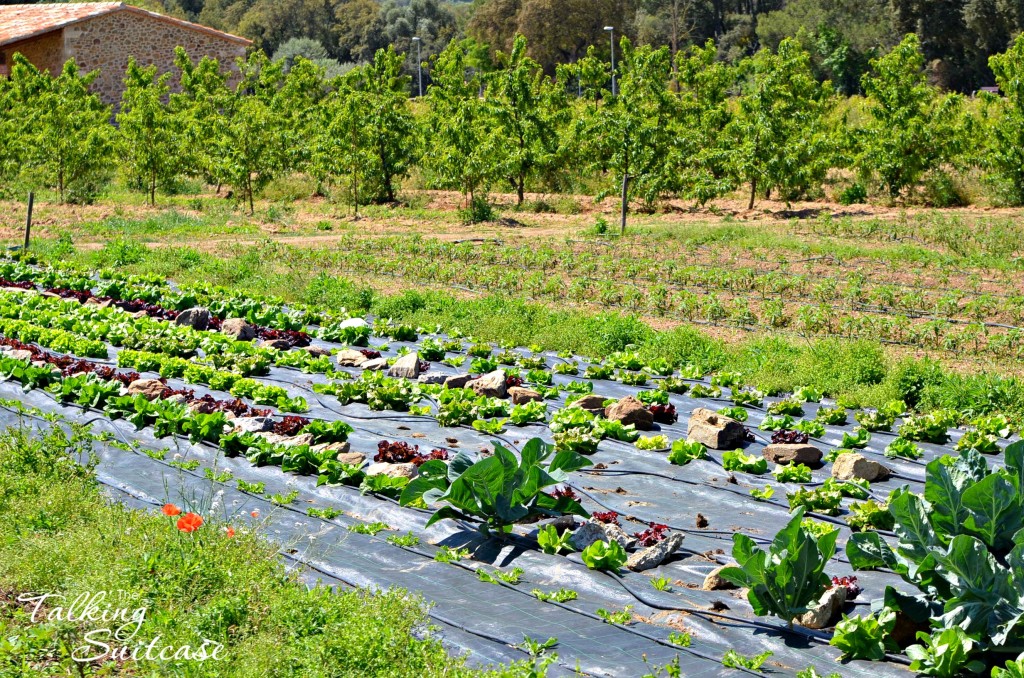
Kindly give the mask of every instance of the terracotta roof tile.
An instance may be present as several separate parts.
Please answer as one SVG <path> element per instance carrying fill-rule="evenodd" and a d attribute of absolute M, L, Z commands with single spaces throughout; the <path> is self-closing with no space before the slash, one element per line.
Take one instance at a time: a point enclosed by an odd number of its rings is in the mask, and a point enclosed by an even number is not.
<path fill-rule="evenodd" d="M 249 40 L 193 23 L 140 9 L 121 2 L 85 2 L 77 3 L 0 5 L 0 46 L 53 31 L 90 18 L 117 11 L 127 11 L 183 26 L 193 30 L 219 36 L 240 44 L 250 44 Z"/>

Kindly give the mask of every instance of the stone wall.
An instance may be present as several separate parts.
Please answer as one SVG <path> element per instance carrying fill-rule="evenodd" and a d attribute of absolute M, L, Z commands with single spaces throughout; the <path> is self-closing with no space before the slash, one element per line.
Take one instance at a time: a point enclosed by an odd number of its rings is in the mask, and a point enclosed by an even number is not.
<path fill-rule="evenodd" d="M 3 75 L 9 75 L 13 62 L 14 54 L 19 53 L 26 57 L 37 69 L 46 71 L 55 76 L 59 74 L 63 66 L 63 41 L 60 31 L 55 31 L 32 39 L 10 44 L 0 49 L 5 53 L 5 65 L 1 67 Z"/>
<path fill-rule="evenodd" d="M 126 11 L 120 11 L 99 16 L 67 27 L 63 30 L 63 55 L 65 59 L 74 57 L 82 73 L 100 69 L 100 74 L 93 84 L 93 88 L 107 105 L 119 103 L 123 89 L 123 79 L 129 56 L 133 56 L 143 66 L 156 64 L 160 72 L 177 72 L 173 65 L 175 48 L 181 45 L 195 62 L 204 55 L 218 59 L 223 67 L 235 68 L 235 60 L 245 54 L 246 46 L 213 34 L 188 28 L 170 21 Z"/>

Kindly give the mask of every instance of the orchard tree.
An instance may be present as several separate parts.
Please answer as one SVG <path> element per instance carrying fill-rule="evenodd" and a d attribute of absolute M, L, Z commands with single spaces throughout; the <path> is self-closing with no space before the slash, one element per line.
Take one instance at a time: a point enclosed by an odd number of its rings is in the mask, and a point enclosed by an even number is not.
<path fill-rule="evenodd" d="M 497 53 L 498 69 L 488 74 L 486 102 L 491 128 L 506 142 L 495 146 L 496 162 L 495 174 L 507 181 L 517 195 L 517 206 L 523 205 L 526 182 L 539 177 L 549 177 L 559 169 L 563 155 L 559 143 L 559 132 L 569 112 L 563 91 L 544 75 L 539 64 L 526 55 L 527 43 L 523 35 L 516 35 L 510 54 Z"/>
<path fill-rule="evenodd" d="M 361 68 L 349 81 L 354 92 L 359 94 L 357 101 L 363 104 L 360 116 L 369 151 L 365 164 L 366 194 L 371 201 L 393 203 L 396 199 L 396 185 L 407 176 L 417 158 L 419 142 L 416 121 L 409 104 L 409 76 L 403 73 L 404 58 L 390 47 L 376 51 L 372 62 Z"/>
<path fill-rule="evenodd" d="M 283 162 L 284 168 L 293 171 L 305 171 L 309 169 L 313 150 L 311 141 L 318 131 L 319 118 L 318 110 L 328 94 L 326 78 L 327 70 L 325 66 L 312 60 L 299 56 L 286 63 L 286 74 L 278 91 L 272 94 L 276 115 L 281 116 L 285 140 L 286 154 Z"/>
<path fill-rule="evenodd" d="M 733 118 L 730 92 L 737 82 L 737 72 L 734 66 L 718 58 L 718 51 L 713 41 L 708 40 L 704 47 L 692 46 L 688 53 L 679 53 L 676 60 L 679 108 L 679 122 L 677 126 L 677 146 L 670 160 L 677 174 L 680 194 L 701 204 L 735 190 L 735 182 L 730 171 L 731 140 L 721 132 L 728 127 Z"/>
<path fill-rule="evenodd" d="M 867 105 L 868 119 L 862 127 L 853 131 L 856 147 L 855 164 L 865 178 L 876 177 L 894 201 L 905 189 L 916 186 L 925 173 L 955 158 L 961 150 L 965 138 L 961 113 L 962 97 L 952 94 L 942 96 L 926 82 L 923 57 L 917 36 L 909 33 L 890 53 L 871 62 L 871 71 L 864 76 L 863 84 L 868 100 Z"/>
<path fill-rule="evenodd" d="M 288 169 L 291 149 L 285 98 L 280 94 L 283 80 L 282 64 L 273 62 L 262 52 L 256 51 L 245 60 L 239 60 L 240 79 L 234 90 L 222 98 L 222 106 L 212 142 L 212 157 L 216 165 L 216 175 L 234 189 L 240 201 L 248 204 L 250 214 L 254 214 L 254 196 L 261 191 L 275 178 Z"/>
<path fill-rule="evenodd" d="M 371 64 L 354 69 L 334 83 L 334 91 L 320 108 L 319 132 L 315 135 L 315 150 L 313 156 L 314 175 L 332 187 L 345 182 L 357 214 L 359 204 L 367 201 L 390 202 L 395 201 L 396 183 L 407 174 L 415 158 L 417 143 L 417 128 L 408 101 L 408 77 L 402 73 L 402 58 L 390 48 L 378 50 Z"/>
<path fill-rule="evenodd" d="M 15 53 L 11 75 L 11 90 L 14 102 L 24 115 L 24 162 L 31 168 L 41 173 L 42 184 L 56 189 L 61 202 L 90 201 L 110 178 L 113 133 L 110 123 L 111 112 L 89 88 L 98 73 L 80 74 L 74 59 L 67 60 L 57 78 L 39 71 L 22 55 Z"/>
<path fill-rule="evenodd" d="M 168 107 L 170 73 L 157 76 L 155 64 L 144 68 L 130 57 L 124 80 L 121 109 L 116 117 L 118 125 L 118 150 L 123 169 L 134 184 L 144 187 L 151 205 L 155 205 L 155 196 L 158 188 L 174 181 L 183 169 L 183 136 L 179 118 L 171 114 Z"/>
<path fill-rule="evenodd" d="M 319 109 L 320 119 L 320 130 L 315 142 L 312 157 L 313 170 L 318 179 L 330 187 L 346 184 L 357 216 L 360 197 L 361 178 L 371 156 L 371 147 L 362 115 L 369 107 L 368 96 L 355 85 L 361 75 L 357 68 L 334 82 L 334 91 Z"/>
<path fill-rule="evenodd" d="M 602 100 L 588 103 L 583 119 L 579 122 L 584 151 L 593 157 L 593 170 L 607 170 L 612 183 L 599 194 L 599 198 L 616 193 L 627 177 L 624 210 L 632 197 L 639 197 L 649 209 L 664 195 L 675 190 L 676 177 L 666 160 L 674 151 L 677 135 L 674 125 L 678 116 L 678 102 L 667 87 L 672 69 L 668 48 L 653 49 L 647 45 L 635 49 L 627 38 L 621 38 L 622 61 L 618 65 L 617 92 L 614 96 L 606 90 L 602 92 Z M 593 70 L 592 54 L 580 62 L 581 74 Z"/>
<path fill-rule="evenodd" d="M 219 193 L 220 186 L 226 182 L 220 151 L 222 147 L 217 141 L 222 129 L 225 109 L 232 94 L 227 85 L 227 74 L 222 71 L 217 60 L 209 57 L 204 57 L 194 65 L 183 48 L 177 47 L 175 51 L 175 65 L 181 73 L 180 82 L 181 91 L 170 95 L 169 111 L 184 135 L 185 143 L 182 158 L 188 172 L 202 175 L 209 183 L 216 185 Z"/>
<path fill-rule="evenodd" d="M 748 79 L 737 104 L 736 113 L 727 130 L 733 142 L 731 150 L 733 172 L 736 179 L 751 186 L 748 208 L 752 210 L 759 190 L 766 195 L 777 189 L 787 201 L 822 181 L 831 164 L 834 144 L 826 122 L 836 100 L 830 83 L 818 83 L 811 70 L 809 55 L 795 39 L 785 39 L 780 43 L 777 53 L 765 48 L 739 66 Z"/>
<path fill-rule="evenodd" d="M 434 184 L 442 188 L 458 190 L 462 193 L 467 208 L 472 208 L 480 193 L 488 190 L 494 175 L 494 141 L 488 128 L 485 104 L 478 96 L 480 89 L 480 74 L 469 67 L 474 51 L 470 41 L 452 42 L 434 61 L 432 72 L 433 83 L 428 92 L 429 112 L 426 118 L 426 146 L 429 150 L 424 154 L 423 165 L 431 173 Z"/>
<path fill-rule="evenodd" d="M 13 83 L 7 78 L 0 78 L 0 195 L 7 193 L 13 188 L 13 182 L 20 172 L 21 160 L 24 150 L 23 146 L 22 129 L 25 113 L 15 97 Z"/>
<path fill-rule="evenodd" d="M 991 57 L 989 63 L 1004 98 L 991 102 L 987 108 L 993 109 L 994 114 L 981 163 L 993 172 L 1010 190 L 1010 196 L 1015 204 L 1024 204 L 1024 35 L 1018 37 L 1006 53 Z"/>

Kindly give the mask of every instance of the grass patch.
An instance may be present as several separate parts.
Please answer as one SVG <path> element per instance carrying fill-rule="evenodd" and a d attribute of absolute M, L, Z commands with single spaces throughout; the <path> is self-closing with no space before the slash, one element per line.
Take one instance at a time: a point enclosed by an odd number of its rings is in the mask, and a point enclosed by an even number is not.
<path fill-rule="evenodd" d="M 108 503 L 97 486 L 91 468 L 76 464 L 72 454 L 89 454 L 93 437 L 81 427 L 67 433 L 55 427 L 42 434 L 14 428 L 0 434 L 0 640 L 0 675 L 36 676 L 69 675 L 319 676 L 331 675 L 460 676 L 481 675 L 447 653 L 429 630 L 422 602 L 397 589 L 375 595 L 362 591 L 334 591 L 321 587 L 310 589 L 284 570 L 274 547 L 256 532 L 238 527 L 230 537 L 225 526 L 209 520 L 190 535 L 177 530 L 174 518 Z M 33 605 L 16 602 L 20 594 L 60 593 L 64 601 L 105 590 L 109 608 L 144 609 L 141 622 L 128 625 L 129 641 L 111 646 L 145 646 L 160 635 L 159 645 L 201 647 L 205 638 L 223 645 L 222 659 L 76 663 L 70 655 L 81 647 L 84 658 L 103 651 L 87 643 L 85 634 L 111 624 L 47 619 L 44 612 L 31 619 Z M 528 667 L 515 665 L 493 675 L 525 675 Z M 49 598 L 41 610 L 52 610 L 61 603 Z"/>

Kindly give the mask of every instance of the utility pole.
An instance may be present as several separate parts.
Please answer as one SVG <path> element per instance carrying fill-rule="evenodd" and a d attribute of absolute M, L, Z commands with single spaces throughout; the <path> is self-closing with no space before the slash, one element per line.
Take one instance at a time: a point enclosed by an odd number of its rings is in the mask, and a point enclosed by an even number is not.
<path fill-rule="evenodd" d="M 614 26 L 605 26 L 603 30 L 609 32 L 611 48 L 611 92 L 612 96 L 616 96 L 616 82 L 615 59 Z"/>
<path fill-rule="evenodd" d="M 422 62 L 421 55 L 421 40 L 418 36 L 412 38 L 412 41 L 416 43 L 417 49 L 417 58 L 418 80 L 418 87 L 419 97 L 423 98 Z"/>

